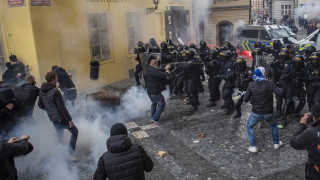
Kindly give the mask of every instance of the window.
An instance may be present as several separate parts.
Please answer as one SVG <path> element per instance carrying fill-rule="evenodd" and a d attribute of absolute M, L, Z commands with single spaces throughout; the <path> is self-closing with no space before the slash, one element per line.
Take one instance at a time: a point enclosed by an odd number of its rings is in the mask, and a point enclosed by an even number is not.
<path fill-rule="evenodd" d="M 1 74 L 6 70 L 5 65 L 5 58 L 4 47 L 3 40 L 1 36 L 1 31 L 0 33 L 0 74 Z"/>
<path fill-rule="evenodd" d="M 281 5 L 281 15 L 287 14 L 290 15 L 291 13 L 291 5 Z"/>
<path fill-rule="evenodd" d="M 134 49 L 136 45 L 140 39 L 140 24 L 139 13 L 137 12 L 127 12 L 126 15 L 127 36 L 128 42 L 128 53 L 130 54 L 134 53 Z"/>
<path fill-rule="evenodd" d="M 110 45 L 109 30 L 107 18 L 106 13 L 89 13 L 87 15 L 89 31 L 90 42 L 91 56 L 92 60 L 99 60 L 110 59 L 111 57 Z"/>
<path fill-rule="evenodd" d="M 265 40 L 271 40 L 271 38 L 267 31 L 263 30 L 261 30 L 260 33 L 260 39 Z"/>
<path fill-rule="evenodd" d="M 259 30 L 242 30 L 239 36 L 239 37 L 252 38 L 256 38 L 257 39 L 259 34 Z"/>

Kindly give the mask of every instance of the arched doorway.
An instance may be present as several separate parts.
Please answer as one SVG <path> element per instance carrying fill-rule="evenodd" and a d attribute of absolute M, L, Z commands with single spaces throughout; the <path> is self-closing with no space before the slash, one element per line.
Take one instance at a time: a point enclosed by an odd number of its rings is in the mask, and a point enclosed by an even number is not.
<path fill-rule="evenodd" d="M 233 34 L 234 30 L 232 29 L 234 28 L 232 23 L 227 21 L 223 21 L 223 22 L 218 23 L 217 28 L 219 33 L 218 34 L 218 41 L 220 46 L 226 41 L 228 41 L 232 42 L 233 40 Z"/>

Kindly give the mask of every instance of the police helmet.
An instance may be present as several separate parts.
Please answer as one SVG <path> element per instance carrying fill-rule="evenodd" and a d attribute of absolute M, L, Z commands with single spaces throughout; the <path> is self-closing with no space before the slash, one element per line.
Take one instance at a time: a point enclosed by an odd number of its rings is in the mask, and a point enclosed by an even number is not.
<path fill-rule="evenodd" d="M 254 53 L 258 55 L 262 55 L 262 49 L 260 48 L 255 48 L 253 51 Z"/>
<path fill-rule="evenodd" d="M 220 53 L 220 49 L 221 48 L 217 47 L 212 48 L 217 51 L 219 53 Z"/>
<path fill-rule="evenodd" d="M 254 45 L 255 48 L 258 48 L 262 46 L 262 44 L 259 40 L 258 42 L 255 42 Z"/>
<path fill-rule="evenodd" d="M 311 55 L 311 60 L 314 61 L 319 61 L 319 57 L 320 57 L 318 52 L 313 52 Z"/>
<path fill-rule="evenodd" d="M 224 45 L 225 45 L 229 48 L 233 45 L 229 42 L 231 41 L 225 41 Z"/>
<path fill-rule="evenodd" d="M 285 48 L 284 48 L 280 51 L 279 55 L 282 56 L 289 56 L 289 52 L 290 54 L 289 49 Z"/>
<path fill-rule="evenodd" d="M 189 46 L 189 48 L 194 48 L 195 50 L 196 47 L 197 46 L 193 43 L 192 42 Z"/>
<path fill-rule="evenodd" d="M 167 42 L 163 41 L 162 41 L 160 45 L 161 49 L 167 49 L 168 47 L 168 46 Z"/>
<path fill-rule="evenodd" d="M 207 45 L 206 46 L 206 41 L 202 40 L 200 42 L 200 46 L 202 47 L 206 47 Z"/>
<path fill-rule="evenodd" d="M 155 39 L 154 38 L 150 38 L 149 43 L 152 45 L 156 45 L 157 43 Z"/>
<path fill-rule="evenodd" d="M 219 51 L 216 49 L 211 49 L 209 53 L 209 55 L 210 59 L 214 59 L 218 58 L 219 54 Z"/>
<path fill-rule="evenodd" d="M 235 67 L 239 70 L 245 70 L 246 66 L 246 62 L 244 58 L 242 57 L 238 57 L 235 62 Z"/>
<path fill-rule="evenodd" d="M 220 49 L 220 52 L 224 51 L 228 51 L 229 49 L 227 45 L 223 45 Z"/>
<path fill-rule="evenodd" d="M 194 58 L 198 59 L 199 57 L 199 55 L 198 55 L 196 50 L 194 48 L 190 48 L 189 50 L 188 48 L 187 58 L 190 59 L 194 59 Z"/>
<path fill-rule="evenodd" d="M 304 63 L 304 59 L 302 55 L 296 55 L 293 59 L 293 67 L 295 71 L 300 71 L 304 68 L 305 64 Z"/>
<path fill-rule="evenodd" d="M 305 53 L 306 56 L 310 56 L 313 52 L 316 52 L 316 48 L 314 46 L 310 46 L 306 48 Z"/>
<path fill-rule="evenodd" d="M 225 61 L 230 60 L 232 57 L 232 55 L 230 51 L 224 51 L 220 52 L 220 57 Z"/>
<path fill-rule="evenodd" d="M 303 63 L 304 61 L 304 57 L 303 56 L 298 54 L 299 55 L 296 55 L 293 59 L 294 62 Z"/>
<path fill-rule="evenodd" d="M 144 46 L 144 43 L 141 41 L 140 40 L 137 44 L 139 48 L 140 47 Z"/>

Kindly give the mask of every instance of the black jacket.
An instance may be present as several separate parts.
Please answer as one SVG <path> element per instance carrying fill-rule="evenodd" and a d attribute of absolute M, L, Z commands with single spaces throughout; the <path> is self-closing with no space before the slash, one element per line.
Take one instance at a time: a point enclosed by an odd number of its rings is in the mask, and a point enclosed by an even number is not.
<path fill-rule="evenodd" d="M 0 179 L 3 180 L 14 180 L 18 179 L 17 175 L 17 171 L 15 167 L 14 160 L 13 158 L 16 156 L 22 155 L 26 153 L 28 150 L 29 144 L 27 140 L 23 140 L 17 143 L 8 143 L 4 141 L 0 142 Z"/>
<path fill-rule="evenodd" d="M 140 145 L 132 145 L 130 138 L 127 135 L 121 134 L 119 135 L 111 136 L 107 141 L 107 147 L 108 151 L 101 156 L 99 160 L 97 169 L 94 175 L 94 180 L 104 180 L 108 177 L 109 180 L 145 180 L 144 171 L 148 172 L 152 171 L 153 167 L 153 163 L 151 159 Z"/>
<path fill-rule="evenodd" d="M 252 111 L 256 114 L 262 115 L 271 114 L 273 113 L 273 93 L 280 97 L 283 96 L 283 92 L 281 89 L 277 88 L 275 84 L 272 81 L 268 80 L 263 80 L 261 81 L 256 81 L 250 82 L 245 94 L 244 97 L 243 101 L 246 102 L 250 101 L 253 107 Z"/>
<path fill-rule="evenodd" d="M 68 89 L 73 88 L 75 88 L 75 86 L 69 75 L 62 67 L 58 67 L 55 71 L 57 75 L 57 81 L 59 82 L 60 88 L 63 92 Z"/>
<path fill-rule="evenodd" d="M 314 122 L 310 128 L 309 127 L 308 129 L 306 125 L 300 123 L 298 128 L 294 133 L 290 141 L 290 145 L 293 149 L 300 150 L 307 150 L 309 160 L 307 161 L 311 164 L 317 163 L 319 167 L 320 163 L 320 149 L 317 149 L 317 146 L 320 145 L 320 139 L 319 135 L 320 131 L 320 123 L 319 118 L 315 123 Z"/>
<path fill-rule="evenodd" d="M 168 77 L 167 73 L 163 72 L 161 71 L 163 70 L 150 66 L 149 66 L 147 70 L 147 84 L 146 82 L 147 87 L 147 91 L 148 95 L 159 95 L 164 89 L 165 91 L 165 81 L 167 78 Z"/>
<path fill-rule="evenodd" d="M 65 106 L 63 98 L 59 90 L 52 84 L 47 82 L 42 84 L 41 89 L 39 95 L 39 100 L 38 104 L 40 108 L 46 111 L 49 117 L 50 121 L 59 121 L 57 122 L 65 121 L 69 122 L 73 120 L 72 119 L 70 115 Z"/>
<path fill-rule="evenodd" d="M 15 97 L 17 102 L 17 106 L 15 109 L 16 116 L 21 117 L 32 116 L 36 100 L 39 95 L 39 93 L 40 89 L 34 85 L 33 84 L 25 83 L 24 84 L 20 86 L 16 86 L 14 89 Z"/>
<path fill-rule="evenodd" d="M 10 86 L 7 84 L 1 84 L 0 87 L 0 135 L 8 133 L 10 130 L 14 125 L 16 121 L 15 120 L 14 111 L 7 108 L 6 109 L 7 104 L 11 103 L 14 104 L 14 108 L 15 106 L 15 100 L 14 93 Z"/>

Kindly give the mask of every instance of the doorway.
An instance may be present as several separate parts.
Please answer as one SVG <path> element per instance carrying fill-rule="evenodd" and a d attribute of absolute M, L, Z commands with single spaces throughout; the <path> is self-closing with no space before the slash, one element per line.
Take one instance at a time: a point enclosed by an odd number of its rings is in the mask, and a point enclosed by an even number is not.
<path fill-rule="evenodd" d="M 219 36 L 218 37 L 218 41 L 220 46 L 222 46 L 225 41 L 230 41 L 232 44 L 233 40 L 233 24 L 230 22 L 222 22 L 220 23 L 219 23 L 217 27 L 218 27 Z"/>

